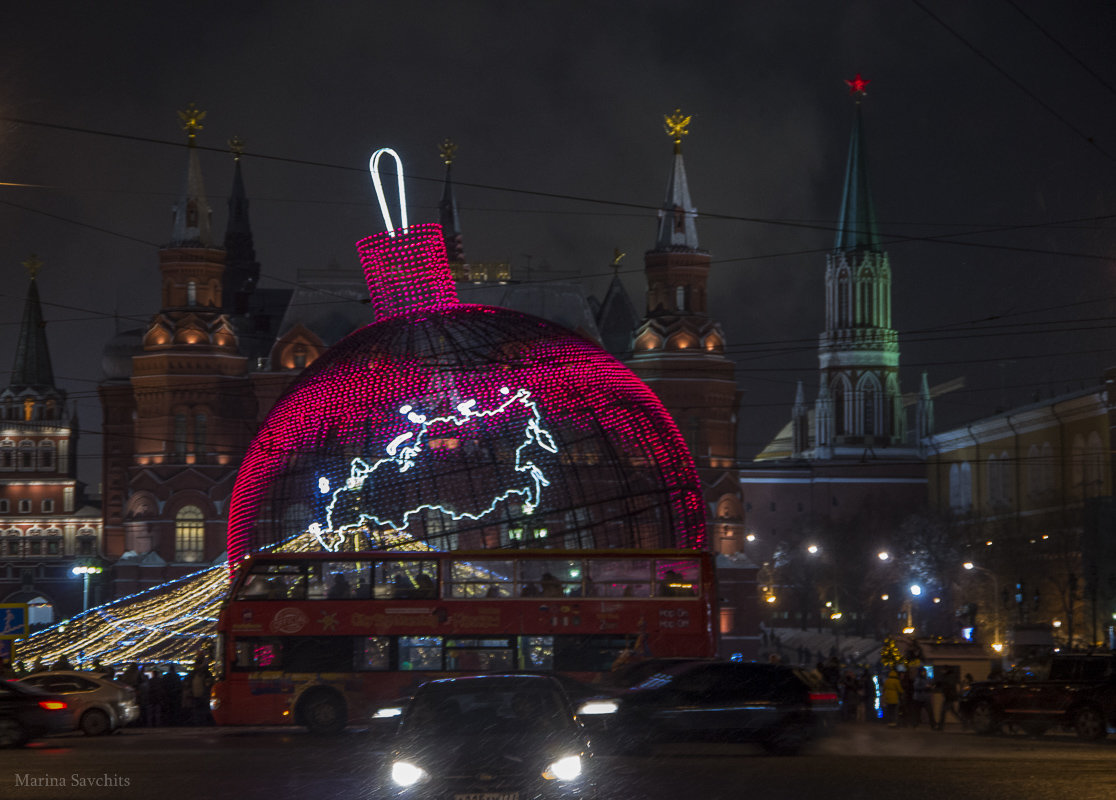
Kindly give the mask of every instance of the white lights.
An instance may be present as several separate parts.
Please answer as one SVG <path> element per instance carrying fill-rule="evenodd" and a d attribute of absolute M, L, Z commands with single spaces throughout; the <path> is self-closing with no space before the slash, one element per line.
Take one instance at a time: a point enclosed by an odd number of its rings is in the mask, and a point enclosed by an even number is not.
<path fill-rule="evenodd" d="M 391 774 L 392 779 L 397 785 L 406 787 L 412 786 L 428 777 L 426 772 L 412 763 L 405 761 L 396 761 L 392 763 Z"/>
<path fill-rule="evenodd" d="M 552 780 L 570 781 L 578 778 L 581 774 L 582 769 L 580 756 L 574 755 L 561 758 L 550 764 L 542 774 L 545 779 Z"/>
<path fill-rule="evenodd" d="M 369 526 L 400 531 L 406 530 L 412 517 L 426 511 L 439 511 L 454 520 L 482 518 L 493 512 L 501 502 L 516 496 L 521 497 L 523 512 L 530 514 L 539 504 L 543 488 L 551 483 L 533 458 L 532 449 L 537 448 L 550 453 L 557 453 L 558 447 L 551 433 L 544 427 L 539 409 L 528 390 L 503 387 L 499 391 L 505 398 L 492 409 L 476 410 L 476 399 L 469 399 L 457 404 L 455 414 L 439 417 L 428 417 L 407 404 L 399 407 L 399 414 L 419 429 L 397 435 L 384 447 L 387 456 L 371 463 L 359 457 L 351 459 L 349 475 L 343 486 L 334 492 L 327 507 L 325 524 L 313 523 L 307 528 L 326 550 L 336 551 L 341 547 L 347 531 Z M 368 510 L 364 501 L 365 485 L 377 470 L 394 468 L 398 474 L 410 471 L 430 444 L 428 434 L 433 425 L 452 425 L 455 430 L 468 429 L 471 423 L 507 413 L 514 409 L 526 409 L 528 416 L 521 433 L 523 440 L 515 450 L 514 473 L 507 476 L 507 480 L 516 482 L 491 500 L 486 508 L 468 509 L 454 508 L 442 502 L 425 503 L 395 512 Z M 328 478 L 321 477 L 318 486 L 328 485 Z"/>
<path fill-rule="evenodd" d="M 877 554 L 877 558 L 881 561 L 888 561 L 890 558 L 890 554 L 886 551 L 881 551 Z"/>
<path fill-rule="evenodd" d="M 910 593 L 914 596 L 920 596 L 922 593 L 922 587 L 917 584 L 911 584 L 909 588 Z"/>
<path fill-rule="evenodd" d="M 98 566 L 92 566 L 80 565 L 72 568 L 71 572 L 75 575 L 91 575 L 103 573 L 103 568 Z"/>
<path fill-rule="evenodd" d="M 808 553 L 812 555 L 817 554 L 820 549 L 817 544 L 811 544 L 806 547 Z"/>
<path fill-rule="evenodd" d="M 398 707 L 385 707 L 377 710 L 373 715 L 373 719 L 385 719 L 398 717 L 402 715 L 402 708 Z"/>

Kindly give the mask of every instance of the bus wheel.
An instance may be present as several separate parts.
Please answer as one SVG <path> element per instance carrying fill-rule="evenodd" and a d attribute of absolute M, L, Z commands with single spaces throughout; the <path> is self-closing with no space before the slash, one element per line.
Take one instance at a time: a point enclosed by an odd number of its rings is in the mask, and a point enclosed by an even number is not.
<path fill-rule="evenodd" d="M 337 734 L 345 728 L 347 720 L 347 713 L 344 701 L 337 693 L 330 690 L 316 690 L 307 693 L 299 702 L 298 711 L 298 717 L 312 734 Z"/>

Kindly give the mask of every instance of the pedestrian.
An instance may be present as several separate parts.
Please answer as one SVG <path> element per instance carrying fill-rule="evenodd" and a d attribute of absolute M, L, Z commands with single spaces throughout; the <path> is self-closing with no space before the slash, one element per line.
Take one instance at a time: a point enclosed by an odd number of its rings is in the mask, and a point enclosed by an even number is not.
<path fill-rule="evenodd" d="M 944 677 L 938 676 L 932 681 L 931 688 L 930 708 L 931 714 L 931 728 L 937 730 L 942 730 L 942 725 L 944 721 L 945 698 Z"/>
<path fill-rule="evenodd" d="M 147 675 L 143 669 L 139 669 L 138 673 L 136 691 L 136 698 L 139 709 L 139 716 L 137 724 L 142 726 L 149 727 L 153 726 L 150 696 L 151 682 Z"/>
<path fill-rule="evenodd" d="M 175 663 L 171 663 L 162 679 L 162 696 L 164 724 L 172 726 L 180 724 L 182 716 L 181 712 L 182 702 L 182 683 L 178 675 Z"/>
<path fill-rule="evenodd" d="M 942 683 L 943 697 L 943 704 L 938 726 L 940 730 L 944 730 L 944 724 L 947 713 L 951 713 L 955 718 L 965 724 L 958 711 L 957 703 L 959 698 L 958 689 L 953 673 L 943 677 Z"/>
<path fill-rule="evenodd" d="M 919 667 L 917 673 L 912 681 L 910 702 L 911 726 L 916 728 L 920 724 L 924 711 L 933 728 L 934 720 L 931 710 L 931 686 L 925 667 Z"/>
<path fill-rule="evenodd" d="M 212 677 L 203 661 L 198 658 L 193 669 L 187 678 L 183 693 L 184 703 L 189 710 L 190 724 L 198 726 L 213 724 L 209 709 L 210 689 L 213 682 Z"/>
<path fill-rule="evenodd" d="M 899 706 L 904 693 L 898 672 L 891 668 L 883 684 L 883 700 L 886 713 L 888 727 L 897 727 Z"/>
<path fill-rule="evenodd" d="M 52 665 L 51 670 L 54 671 L 66 671 L 73 670 L 73 666 L 65 653 L 63 653 L 57 661 Z"/>
<path fill-rule="evenodd" d="M 161 727 L 167 724 L 166 719 L 166 706 L 164 697 L 165 689 L 163 675 L 158 665 L 153 665 L 151 678 L 148 682 L 148 706 L 150 710 L 150 726 L 155 727 Z"/>
<path fill-rule="evenodd" d="M 841 706 L 843 718 L 847 721 L 855 721 L 861 706 L 859 695 L 859 683 L 852 671 L 848 669 L 842 678 L 841 685 Z"/>

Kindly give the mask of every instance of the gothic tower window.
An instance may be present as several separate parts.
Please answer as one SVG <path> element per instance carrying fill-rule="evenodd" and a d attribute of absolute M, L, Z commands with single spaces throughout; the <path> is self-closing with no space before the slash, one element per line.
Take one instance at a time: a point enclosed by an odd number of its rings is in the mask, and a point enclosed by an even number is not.
<path fill-rule="evenodd" d="M 205 528 L 204 515 L 200 509 L 193 505 L 182 507 L 178 512 L 175 519 L 175 560 L 182 562 L 197 562 L 202 560 L 204 553 L 204 532 Z"/>
<path fill-rule="evenodd" d="M 842 382 L 838 382 L 834 388 L 834 434 L 840 436 L 846 433 L 845 417 L 846 395 L 844 386 Z"/>
<path fill-rule="evenodd" d="M 850 304 L 850 290 L 848 272 L 842 271 L 838 277 L 838 316 L 837 323 L 838 327 L 848 327 L 851 321 Z"/>
<path fill-rule="evenodd" d="M 206 452 L 207 442 L 206 443 L 207 433 L 207 414 L 196 414 L 194 421 L 194 452 L 200 455 Z"/>
<path fill-rule="evenodd" d="M 197 286 L 195 281 L 192 280 L 187 283 L 187 305 L 192 306 L 197 305 Z"/>
<path fill-rule="evenodd" d="M 876 410 L 877 394 L 873 387 L 869 386 L 864 391 L 863 397 L 864 409 L 863 417 L 864 435 L 876 435 Z"/>
<path fill-rule="evenodd" d="M 675 294 L 675 307 L 677 311 L 687 311 L 686 298 L 686 287 L 681 285 L 676 287 Z"/>

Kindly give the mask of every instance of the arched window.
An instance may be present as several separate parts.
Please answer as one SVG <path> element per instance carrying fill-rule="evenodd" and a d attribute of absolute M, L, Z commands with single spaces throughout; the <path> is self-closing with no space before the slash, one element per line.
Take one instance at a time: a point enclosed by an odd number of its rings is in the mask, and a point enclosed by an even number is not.
<path fill-rule="evenodd" d="M 680 285 L 675 288 L 675 306 L 677 311 L 687 311 L 687 306 L 686 302 L 687 298 L 686 286 Z"/>
<path fill-rule="evenodd" d="M 176 456 L 180 457 L 185 456 L 187 440 L 187 427 L 185 414 L 176 414 L 174 418 L 173 443 L 173 451 Z"/>
<path fill-rule="evenodd" d="M 1071 453 L 1071 491 L 1074 496 L 1078 497 L 1082 496 L 1084 485 L 1084 472 L 1085 446 L 1084 437 L 1080 434 L 1076 434 L 1073 439 Z"/>
<path fill-rule="evenodd" d="M 1042 491 L 1053 491 L 1055 487 L 1055 483 L 1054 458 L 1053 449 L 1049 442 L 1044 442 L 1042 446 L 1042 456 L 1041 482 L 1040 484 Z"/>
<path fill-rule="evenodd" d="M 194 423 L 194 452 L 200 455 L 206 453 L 207 443 L 207 415 L 203 413 L 195 414 Z"/>
<path fill-rule="evenodd" d="M 1099 434 L 1095 430 L 1089 434 L 1086 446 L 1084 474 L 1084 486 L 1086 496 L 1098 496 L 1102 493 L 1104 481 L 1104 451 Z"/>
<path fill-rule="evenodd" d="M 39 462 L 38 467 L 40 471 L 53 471 L 56 469 L 55 446 L 54 442 L 49 440 L 45 440 L 39 443 Z"/>
<path fill-rule="evenodd" d="M 835 435 L 840 436 L 845 434 L 846 430 L 845 420 L 846 400 L 845 388 L 843 382 L 838 381 L 834 389 L 833 406 L 834 404 L 834 429 Z"/>
<path fill-rule="evenodd" d="M 1029 498 L 1034 498 L 1042 492 L 1041 484 L 1042 480 L 1040 457 L 1040 451 L 1038 445 L 1031 445 L 1028 451 L 1026 466 L 1026 491 Z"/>
<path fill-rule="evenodd" d="M 14 470 L 16 463 L 16 454 L 15 443 L 10 439 L 5 439 L 0 444 L 0 470 Z"/>
<path fill-rule="evenodd" d="M 35 444 L 29 440 L 20 441 L 19 448 L 19 470 L 24 471 L 33 470 L 35 466 Z"/>
<path fill-rule="evenodd" d="M 195 306 L 197 303 L 197 290 L 196 281 L 190 280 L 187 284 L 187 306 Z"/>
<path fill-rule="evenodd" d="M 988 503 L 993 506 L 998 505 L 1000 501 L 1001 482 L 1000 473 L 1000 465 L 995 454 L 988 456 L 986 464 L 986 488 Z"/>
<path fill-rule="evenodd" d="M 204 556 L 204 541 L 205 525 L 204 516 L 201 510 L 195 506 L 189 505 L 181 508 L 177 513 L 175 519 L 175 560 L 182 562 L 197 562 L 202 560 Z"/>
<path fill-rule="evenodd" d="M 1002 503 L 1009 505 L 1014 502 L 1014 466 L 1009 455 L 1006 451 L 1001 453 L 998 464 L 999 470 L 1000 485 L 999 496 Z"/>

